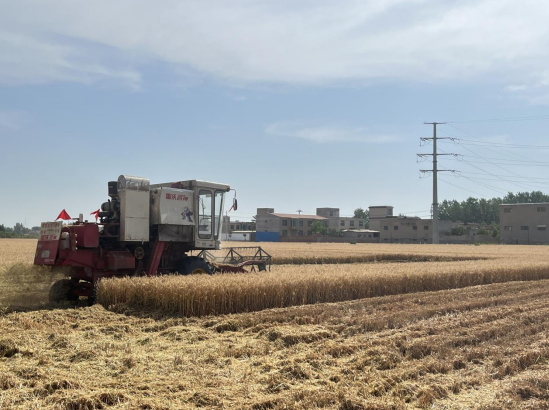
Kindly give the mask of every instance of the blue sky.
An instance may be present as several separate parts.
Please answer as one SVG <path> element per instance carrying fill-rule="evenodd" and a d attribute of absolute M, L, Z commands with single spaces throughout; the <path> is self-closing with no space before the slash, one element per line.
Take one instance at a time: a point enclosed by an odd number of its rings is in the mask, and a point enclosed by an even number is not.
<path fill-rule="evenodd" d="M 257 207 L 272 207 L 281 212 L 315 212 L 316 207 L 340 207 L 342 215 L 351 215 L 355 208 L 384 204 L 394 205 L 395 212 L 427 216 L 432 202 L 430 177 L 421 179 L 419 170 L 431 168 L 429 163 L 417 163 L 416 153 L 431 151 L 431 146 L 420 147 L 419 138 L 431 136 L 432 130 L 424 121 L 454 121 L 439 128 L 439 136 L 456 137 L 463 141 L 441 141 L 441 150 L 466 156 L 441 158 L 440 168 L 460 170 L 459 174 L 441 175 L 439 200 L 502 196 L 508 191 L 546 190 L 547 149 L 515 145 L 549 146 L 546 136 L 549 119 L 548 21 L 549 5 L 541 0 L 455 1 L 414 0 L 358 1 L 250 1 L 76 1 L 0 0 L 0 184 L 0 223 L 26 222 L 29 227 L 54 218 L 63 207 L 73 216 L 94 212 L 106 198 L 107 182 L 123 174 L 146 176 L 154 183 L 190 179 L 202 179 L 228 183 L 237 189 L 240 208 L 232 218 L 251 219 Z M 543 117 L 517 121 L 469 121 L 520 117 Z"/>

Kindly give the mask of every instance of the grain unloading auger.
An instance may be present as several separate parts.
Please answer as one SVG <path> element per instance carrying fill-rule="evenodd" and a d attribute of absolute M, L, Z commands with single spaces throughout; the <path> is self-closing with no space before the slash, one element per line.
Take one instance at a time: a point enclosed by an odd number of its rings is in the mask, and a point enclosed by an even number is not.
<path fill-rule="evenodd" d="M 260 271 L 270 267 L 271 257 L 260 248 L 245 248 L 246 252 L 239 253 L 237 248 L 226 250 L 232 258 L 217 259 L 211 251 L 220 250 L 220 242 L 225 194 L 231 190 L 229 185 L 196 180 L 174 182 L 151 185 L 146 178 L 121 175 L 117 181 L 108 182 L 109 200 L 101 205 L 97 222 L 83 221 L 82 215 L 74 224 L 65 225 L 61 222 L 43 222 L 33 264 L 66 267 L 67 278 L 57 281 L 50 290 L 50 301 L 75 300 L 84 295 L 91 304 L 95 299 L 95 285 L 102 278 L 115 276 L 156 275 L 176 272 L 183 275 L 201 273 L 210 274 L 218 272 L 245 272 L 244 266 L 257 267 Z M 236 194 L 231 208 L 237 209 Z M 202 251 L 195 256 L 192 251 Z"/>

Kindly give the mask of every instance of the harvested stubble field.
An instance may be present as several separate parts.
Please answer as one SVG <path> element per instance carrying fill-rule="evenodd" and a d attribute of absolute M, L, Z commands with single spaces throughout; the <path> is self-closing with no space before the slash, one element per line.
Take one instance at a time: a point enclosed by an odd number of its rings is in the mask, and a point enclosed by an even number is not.
<path fill-rule="evenodd" d="M 547 409 L 549 396 L 549 281 L 497 284 L 454 290 L 391 296 L 334 304 L 320 304 L 234 315 L 200 318 L 157 318 L 120 315 L 99 307 L 6 314 L 0 320 L 0 409 L 180 409 L 205 408 L 264 409 L 468 409 Z"/>
<path fill-rule="evenodd" d="M 47 272 L 31 267 L 35 241 L 0 241 L 0 294 L 16 295 L 22 280 L 32 296 L 24 301 L 42 308 L 20 313 L 0 309 L 0 409 L 180 409 L 195 408 L 294 409 L 325 408 L 347 410 L 372 409 L 549 409 L 549 279 L 549 249 L 545 247 L 311 244 L 261 244 L 276 258 L 272 273 L 182 277 L 140 280 L 128 284 L 122 280 L 104 281 L 99 294 L 111 311 L 99 306 L 50 310 L 40 297 L 52 279 Z M 305 303 L 309 305 L 226 315 L 220 313 Z M 21 305 L 22 298 L 0 297 L 0 304 Z M 334 303 L 317 303 L 360 298 L 364 299 Z M 405 260 L 415 263 L 386 263 Z"/>

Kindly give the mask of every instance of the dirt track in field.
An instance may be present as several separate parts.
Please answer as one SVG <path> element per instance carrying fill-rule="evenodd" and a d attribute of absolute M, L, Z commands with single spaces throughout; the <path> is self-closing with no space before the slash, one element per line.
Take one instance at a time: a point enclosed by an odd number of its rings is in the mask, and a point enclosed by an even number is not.
<path fill-rule="evenodd" d="M 322 304 L 244 314 L 197 319 L 166 318 L 156 319 L 115 314 L 100 307 L 7 314 L 0 318 L 0 373 L 0 409 L 156 409 L 199 408 L 301 409 L 320 408 L 343 409 L 388 409 L 413 408 L 458 409 L 466 408 L 499 409 L 546 409 L 549 396 L 549 280 L 488 285 L 457 290 L 401 295 L 334 304 Z"/>

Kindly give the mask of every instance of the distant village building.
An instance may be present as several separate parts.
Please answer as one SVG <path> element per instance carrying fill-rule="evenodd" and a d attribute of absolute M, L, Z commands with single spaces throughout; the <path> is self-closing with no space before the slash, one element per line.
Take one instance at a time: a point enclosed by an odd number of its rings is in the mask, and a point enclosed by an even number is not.
<path fill-rule="evenodd" d="M 274 212 L 274 208 L 258 208 L 256 220 L 257 231 L 256 238 L 257 241 L 316 241 L 317 239 L 313 229 L 313 223 L 317 221 L 322 223 L 326 229 L 339 233 L 344 230 L 365 229 L 365 221 L 359 218 L 347 217 L 341 217 L 339 208 L 317 208 L 316 215 L 306 214 L 294 214 L 278 213 Z"/>
<path fill-rule="evenodd" d="M 381 218 L 376 221 L 380 223 L 380 243 L 432 243 L 433 237 L 433 219 L 422 219 L 418 217 L 394 216 Z M 451 236 L 452 225 L 451 221 L 443 220 L 439 220 L 438 225 L 439 237 L 447 236 Z"/>
<path fill-rule="evenodd" d="M 547 227 L 549 224 L 549 203 L 521 203 L 519 204 L 503 204 L 499 206 L 500 216 L 500 242 L 504 244 L 549 244 L 549 237 L 547 233 Z"/>
<path fill-rule="evenodd" d="M 341 217 L 339 208 L 317 208 L 316 215 L 276 213 L 274 208 L 258 208 L 256 219 L 256 241 L 301 241 L 305 242 L 328 241 L 338 242 L 343 241 L 395 243 L 432 243 L 433 233 L 433 220 L 416 217 L 398 216 L 393 215 L 393 206 L 369 206 L 370 223 L 367 229 L 364 219 L 349 217 Z M 444 220 L 439 220 L 438 227 L 440 238 L 444 238 L 441 243 L 451 243 L 453 239 L 452 234 L 452 222 Z M 326 229 L 332 230 L 336 235 L 320 237 L 312 231 L 315 221 L 322 223 Z"/>
<path fill-rule="evenodd" d="M 231 221 L 230 216 L 223 216 L 223 225 L 221 239 L 224 241 L 248 241 L 254 242 L 256 239 L 255 232 L 255 223 L 250 221 L 238 221 L 240 220 Z"/>
<path fill-rule="evenodd" d="M 380 220 L 384 218 L 391 217 L 393 216 L 393 206 L 382 205 L 384 206 L 369 206 L 369 229 L 380 231 Z"/>
<path fill-rule="evenodd" d="M 339 232 L 347 229 L 364 229 L 365 221 L 359 218 L 349 217 L 341 217 L 339 208 L 317 208 L 316 215 L 327 218 L 328 220 L 328 229 L 333 229 Z"/>
<path fill-rule="evenodd" d="M 313 240 L 312 224 L 316 221 L 322 222 L 326 228 L 328 225 L 328 218 L 323 217 L 316 215 L 275 213 L 273 208 L 258 208 L 256 219 L 256 241 L 277 242 L 291 237 L 305 240 Z"/>
<path fill-rule="evenodd" d="M 381 232 L 367 229 L 358 229 L 354 230 L 342 230 L 343 237 L 350 240 L 354 240 L 358 242 L 367 242 L 378 243 L 380 240 L 380 233 Z"/>

